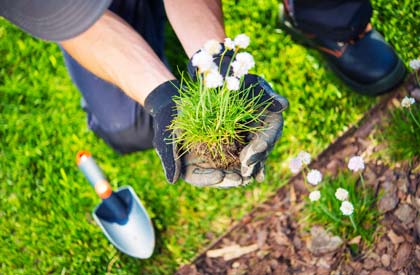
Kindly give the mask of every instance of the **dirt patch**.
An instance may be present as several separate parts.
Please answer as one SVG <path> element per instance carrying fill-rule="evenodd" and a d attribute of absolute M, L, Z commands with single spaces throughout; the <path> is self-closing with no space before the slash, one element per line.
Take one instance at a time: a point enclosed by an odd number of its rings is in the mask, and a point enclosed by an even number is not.
<path fill-rule="evenodd" d="M 345 243 L 330 235 L 321 228 L 314 228 L 309 232 L 303 231 L 296 217 L 304 205 L 303 199 L 308 195 L 301 174 L 294 176 L 286 187 L 280 188 L 275 195 L 245 216 L 224 235 L 212 244 L 193 260 L 192 264 L 182 266 L 176 274 L 187 274 L 258 274 L 344 274 L 377 275 L 400 274 L 412 275 L 420 274 L 420 214 L 420 158 L 416 158 L 409 162 L 396 164 L 391 168 L 377 155 L 386 145 L 372 142 L 373 138 L 395 97 L 400 98 L 406 92 L 400 89 L 387 96 L 376 106 L 368 112 L 358 125 L 350 129 L 318 156 L 310 166 L 320 170 L 324 173 L 335 175 L 340 170 L 344 170 L 346 160 L 353 155 L 363 155 L 368 160 L 364 174 L 366 183 L 372 186 L 377 192 L 384 194 L 376 205 L 383 215 L 375 243 L 369 250 L 355 256 L 350 248 L 351 245 L 357 245 L 361 240 L 356 238 Z"/>
<path fill-rule="evenodd" d="M 197 156 L 212 167 L 225 169 L 230 168 L 240 168 L 240 164 L 239 155 L 245 144 L 235 140 L 233 143 L 226 144 L 222 144 L 220 149 L 216 148 L 209 148 L 208 144 L 202 143 L 196 144 L 190 151 L 191 154 Z"/>

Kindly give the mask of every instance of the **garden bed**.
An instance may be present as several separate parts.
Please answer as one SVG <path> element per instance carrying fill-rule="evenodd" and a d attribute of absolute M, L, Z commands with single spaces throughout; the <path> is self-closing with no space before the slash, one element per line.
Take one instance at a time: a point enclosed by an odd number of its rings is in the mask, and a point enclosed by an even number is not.
<path fill-rule="evenodd" d="M 189 264 L 181 267 L 176 274 L 259 274 L 367 274 L 381 275 L 396 274 L 420 274 L 420 218 L 418 214 L 420 207 L 420 158 L 416 157 L 409 162 L 402 162 L 390 165 L 382 154 L 386 146 L 384 142 L 377 142 L 376 138 L 390 109 L 406 92 L 401 87 L 382 99 L 380 103 L 370 110 L 357 126 L 350 129 L 332 144 L 311 163 L 310 167 L 318 169 L 324 174 L 335 175 L 346 167 L 346 160 L 355 155 L 362 155 L 367 161 L 364 173 L 365 183 L 373 188 L 377 194 L 381 194 L 376 206 L 383 215 L 379 225 L 371 224 L 378 228 L 373 246 L 356 255 L 350 251 L 350 245 L 359 245 L 360 237 L 341 244 L 321 227 L 312 227 L 310 231 L 304 230 L 296 217 L 301 212 L 308 194 L 305 187 L 302 173 L 293 177 L 286 186 L 278 190 L 275 195 L 245 216 L 225 234 L 208 247 Z"/>

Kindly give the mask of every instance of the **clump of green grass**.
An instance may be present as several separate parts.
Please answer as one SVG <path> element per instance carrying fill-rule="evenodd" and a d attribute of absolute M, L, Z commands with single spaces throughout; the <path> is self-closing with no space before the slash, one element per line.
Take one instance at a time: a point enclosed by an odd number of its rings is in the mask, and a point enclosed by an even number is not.
<path fill-rule="evenodd" d="M 380 136 L 381 140 L 385 141 L 388 145 L 388 150 L 391 157 L 397 161 L 406 160 L 410 161 L 415 157 L 420 155 L 420 146 L 418 146 L 420 142 L 420 107 L 418 102 L 412 97 L 407 96 L 402 99 L 400 106 L 392 110 L 386 122 L 386 126 L 383 132 Z M 413 85 L 414 86 L 420 87 L 419 72 L 420 60 L 410 60 L 410 66 L 414 71 L 414 76 L 412 77 Z"/>
<path fill-rule="evenodd" d="M 177 133 L 173 140 L 180 145 L 180 149 L 183 153 L 190 152 L 199 156 L 217 167 L 228 167 L 238 162 L 238 158 L 240 150 L 246 143 L 245 139 L 247 135 L 261 130 L 263 126 L 261 119 L 265 110 L 269 106 L 268 102 L 261 101 L 262 93 L 255 96 L 253 90 L 255 85 L 244 87 L 244 77 L 238 78 L 239 82 L 239 90 L 232 90 L 228 88 L 227 81 L 223 80 L 223 84 L 215 88 L 209 87 L 206 83 L 206 73 L 196 75 L 198 79 L 194 80 L 192 78 L 181 73 L 181 87 L 179 90 L 179 95 L 174 100 L 177 106 L 178 112 L 177 116 L 169 127 Z M 231 68 L 230 64 L 226 75 L 228 75 Z M 237 50 L 231 59 L 234 60 Z M 227 50 L 222 53 L 222 59 Z"/>
<path fill-rule="evenodd" d="M 381 139 L 387 143 L 387 149 L 393 159 L 397 161 L 406 160 L 411 160 L 415 157 L 420 155 L 420 126 L 415 122 L 420 120 L 420 105 L 417 103 L 408 108 L 397 108 L 391 111 L 382 135 L 381 134 Z"/>
<path fill-rule="evenodd" d="M 349 241 L 358 236 L 361 238 L 366 245 L 371 245 L 374 241 L 374 236 L 379 218 L 379 213 L 375 206 L 377 197 L 373 189 L 365 184 L 362 171 L 364 170 L 365 165 L 362 157 L 358 156 L 351 157 L 348 164 L 348 168 L 355 173 L 352 174 L 348 171 L 341 171 L 335 179 L 329 176 L 323 178 L 321 172 L 315 169 L 310 170 L 308 166 L 310 162 L 310 155 L 306 152 L 301 151 L 296 158 L 292 159 L 289 166 L 292 172 L 296 173 L 303 169 L 305 183 L 310 192 L 303 212 L 301 217 L 301 221 L 305 228 L 310 228 L 315 225 L 321 226 L 333 234 L 339 236 L 345 241 Z M 361 250 L 364 246 L 354 247 L 356 253 Z"/>
<path fill-rule="evenodd" d="M 373 243 L 374 239 L 374 234 L 377 228 L 377 224 L 379 219 L 379 213 L 375 207 L 377 199 L 373 190 L 363 184 L 359 178 L 347 172 L 342 172 L 336 178 L 326 177 L 324 181 L 317 189 L 321 195 L 318 201 L 311 201 L 308 198 L 304 213 L 304 221 L 307 226 L 320 225 L 333 234 L 339 236 L 344 240 L 349 241 L 359 235 L 365 243 L 369 245 Z M 348 193 L 348 201 L 352 204 L 354 209 L 352 215 L 345 215 L 340 209 L 344 202 L 340 200 L 335 195 L 339 188 L 346 190 Z"/>

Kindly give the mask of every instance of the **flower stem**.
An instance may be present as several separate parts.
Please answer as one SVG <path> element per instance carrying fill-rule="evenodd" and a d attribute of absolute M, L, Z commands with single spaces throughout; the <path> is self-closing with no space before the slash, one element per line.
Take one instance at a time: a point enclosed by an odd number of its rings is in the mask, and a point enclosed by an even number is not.
<path fill-rule="evenodd" d="M 353 227 L 356 233 L 357 231 L 358 233 L 358 231 L 357 227 L 353 218 L 353 214 L 352 213 L 349 217 Z"/>
<path fill-rule="evenodd" d="M 420 124 L 417 120 L 412 112 L 411 108 L 409 108 L 409 112 L 412 118 L 418 127 L 420 128 Z"/>
<path fill-rule="evenodd" d="M 362 172 L 360 172 L 360 178 L 362 189 L 363 203 L 363 207 L 366 207 L 366 189 L 364 179 Z"/>

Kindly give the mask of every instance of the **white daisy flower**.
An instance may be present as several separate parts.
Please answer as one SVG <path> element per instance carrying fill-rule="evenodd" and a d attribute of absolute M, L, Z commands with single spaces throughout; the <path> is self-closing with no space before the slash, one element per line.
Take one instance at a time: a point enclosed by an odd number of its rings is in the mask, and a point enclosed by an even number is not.
<path fill-rule="evenodd" d="M 318 201 L 320 199 L 321 195 L 320 191 L 316 190 L 317 191 L 313 191 L 309 194 L 309 198 L 311 201 L 312 202 Z"/>
<path fill-rule="evenodd" d="M 246 52 L 241 52 L 243 53 L 238 53 L 235 60 L 232 64 L 233 71 L 235 76 L 239 78 L 248 73 L 249 70 L 255 66 L 255 62 L 251 54 L 250 54 Z"/>
<path fill-rule="evenodd" d="M 225 48 L 229 50 L 231 50 L 235 49 L 236 46 L 234 41 L 230 38 L 225 38 L 224 43 Z"/>
<path fill-rule="evenodd" d="M 411 105 L 415 103 L 415 99 L 412 97 L 405 96 L 402 100 L 401 102 L 401 106 L 405 108 L 409 108 Z"/>
<path fill-rule="evenodd" d="M 322 176 L 321 172 L 315 169 L 313 169 L 308 173 L 307 178 L 308 182 L 313 185 L 316 185 L 321 182 L 322 178 Z"/>
<path fill-rule="evenodd" d="M 210 88 L 215 88 L 219 87 L 223 85 L 223 78 L 221 74 L 216 70 L 212 69 L 214 70 L 210 70 L 207 74 L 206 72 L 204 79 L 204 83 L 205 87 Z"/>
<path fill-rule="evenodd" d="M 362 157 L 360 156 L 352 156 L 354 157 L 350 158 L 348 165 L 348 168 L 353 171 L 356 172 L 365 168 L 365 165 Z"/>
<path fill-rule="evenodd" d="M 222 48 L 222 47 L 218 41 L 213 39 L 208 41 L 207 41 L 204 46 L 204 50 L 210 54 L 210 55 L 214 55 L 219 54 Z"/>
<path fill-rule="evenodd" d="M 289 167 L 291 171 L 293 174 L 297 174 L 301 169 L 302 167 L 302 163 L 301 159 L 298 158 L 294 158 L 290 161 L 289 166 Z"/>
<path fill-rule="evenodd" d="M 311 158 L 310 154 L 304 151 L 300 151 L 298 155 L 298 157 L 302 162 L 303 163 L 307 165 L 311 162 Z"/>
<path fill-rule="evenodd" d="M 345 201 L 348 200 L 348 196 L 349 194 L 347 190 L 342 188 L 338 188 L 335 193 L 335 197 L 339 200 L 341 201 Z"/>
<path fill-rule="evenodd" d="M 229 76 L 230 77 L 226 77 L 227 89 L 230 90 L 234 91 L 239 90 L 240 84 L 240 82 L 238 78 Z"/>
<path fill-rule="evenodd" d="M 420 69 L 420 60 L 418 59 L 413 59 L 415 60 L 411 60 L 409 63 L 409 65 L 413 70 L 417 70 Z"/>
<path fill-rule="evenodd" d="M 208 71 L 212 69 L 214 66 L 213 58 L 212 55 L 207 52 L 208 51 L 201 50 L 192 57 L 192 65 L 199 68 L 199 72 L 203 73 Z"/>
<path fill-rule="evenodd" d="M 343 201 L 341 205 L 340 209 L 343 215 L 349 216 L 353 214 L 354 208 L 354 207 L 352 203 L 348 201 Z"/>
<path fill-rule="evenodd" d="M 240 34 L 236 36 L 234 40 L 235 45 L 243 49 L 247 48 L 250 43 L 250 39 L 247 35 L 243 34 Z"/>

